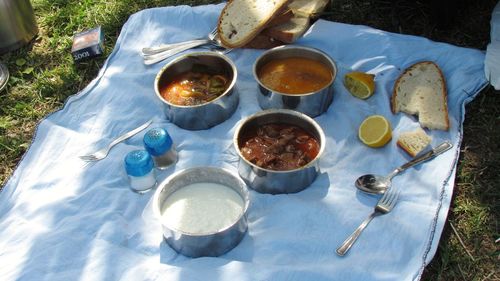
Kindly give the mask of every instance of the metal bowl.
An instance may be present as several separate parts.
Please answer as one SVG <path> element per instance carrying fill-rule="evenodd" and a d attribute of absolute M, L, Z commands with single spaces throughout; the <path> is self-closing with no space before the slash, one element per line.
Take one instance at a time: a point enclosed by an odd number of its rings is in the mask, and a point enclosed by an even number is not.
<path fill-rule="evenodd" d="M 214 52 L 194 52 L 179 57 L 170 62 L 161 69 L 157 75 L 154 84 L 155 92 L 158 98 L 164 103 L 167 118 L 173 123 L 182 128 L 190 130 L 201 130 L 210 128 L 228 119 L 236 110 L 239 100 L 238 92 L 233 89 L 237 79 L 237 70 L 235 64 L 225 55 Z M 231 81 L 229 86 L 224 93 L 214 100 L 202 104 L 190 106 L 177 105 L 169 102 L 162 97 L 159 89 L 172 81 L 173 76 L 191 70 L 198 65 L 207 67 L 217 73 L 221 73 L 227 76 Z"/>
<path fill-rule="evenodd" d="M 279 109 L 292 109 L 306 114 L 311 117 L 315 117 L 325 112 L 333 101 L 333 83 L 336 77 L 337 69 L 335 62 L 325 53 L 317 49 L 309 47 L 287 45 L 274 48 L 263 53 L 255 62 L 253 68 L 253 75 L 259 85 L 259 90 L 258 101 L 261 108 L 266 109 L 274 108 Z M 321 89 L 317 91 L 303 94 L 290 94 L 279 92 L 269 88 L 260 81 L 258 74 L 260 70 L 265 64 L 274 59 L 282 59 L 291 57 L 298 57 L 310 59 L 320 62 L 330 69 L 332 73 L 332 78 L 331 82 Z"/>
<path fill-rule="evenodd" d="M 325 148 L 325 138 L 323 130 L 313 119 L 302 113 L 291 110 L 283 109 L 269 109 L 257 113 L 248 117 L 239 124 L 234 134 L 233 143 L 239 156 L 239 161 L 238 170 L 239 174 L 251 188 L 261 193 L 279 194 L 286 193 L 295 193 L 303 190 L 309 186 L 315 179 L 319 171 L 319 160 Z M 279 171 L 262 168 L 247 160 L 242 154 L 239 145 L 239 140 L 250 129 L 270 123 L 283 123 L 297 126 L 303 129 L 318 140 L 320 147 L 318 154 L 314 159 L 305 165 L 297 169 L 283 171 Z"/>
<path fill-rule="evenodd" d="M 153 207 L 156 215 L 160 220 L 165 201 L 168 197 L 176 191 L 190 184 L 204 182 L 208 182 L 221 184 L 231 188 L 239 194 L 243 200 L 244 204 L 243 212 L 233 224 L 223 229 L 213 232 L 209 232 L 201 234 L 197 233 L 189 233 L 174 229 L 162 223 L 162 230 L 165 241 L 176 251 L 188 257 L 213 256 L 219 256 L 233 249 L 243 238 L 247 230 L 247 212 L 249 204 L 249 192 L 247 186 L 238 176 L 223 168 L 211 167 L 197 167 L 180 171 L 175 173 L 159 184 L 154 196 Z"/>

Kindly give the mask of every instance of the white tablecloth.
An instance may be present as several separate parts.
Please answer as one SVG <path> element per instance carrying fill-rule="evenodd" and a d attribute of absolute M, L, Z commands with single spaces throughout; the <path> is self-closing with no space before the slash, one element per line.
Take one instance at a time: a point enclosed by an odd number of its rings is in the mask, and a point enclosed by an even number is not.
<path fill-rule="evenodd" d="M 124 26 L 114 49 L 97 77 L 84 90 L 69 98 L 62 109 L 50 115 L 39 124 L 32 145 L 0 194 L 0 274 L 2 280 L 289 280 L 418 280 L 425 266 L 435 253 L 451 200 L 465 112 L 463 105 L 473 99 L 486 83 L 483 70 L 484 54 L 479 51 L 430 41 L 424 38 L 390 33 L 363 26 L 356 26 L 320 20 L 295 44 L 315 47 L 329 54 L 337 62 L 339 73 L 334 84 L 335 98 L 328 111 L 315 119 L 324 128 L 327 144 L 320 164 L 322 172 L 309 188 L 296 194 L 271 195 L 252 192 L 248 217 L 249 229 L 241 243 L 222 257 L 187 258 L 176 253 L 162 240 L 161 227 L 152 214 L 151 203 L 152 193 L 140 195 L 130 191 L 122 163 L 125 153 L 142 147 L 143 132 L 115 147 L 107 158 L 85 168 L 77 156 L 107 144 L 114 138 L 152 118 L 155 126 L 166 127 L 179 149 L 179 161 L 174 168 L 158 174 L 159 182 L 175 171 L 194 166 L 219 166 L 236 172 L 238 158 L 232 145 L 233 131 L 241 118 L 260 110 L 257 101 L 257 85 L 252 76 L 252 64 L 262 51 L 245 49 L 234 50 L 227 55 L 236 63 L 239 73 L 236 88 L 240 95 L 239 108 L 229 120 L 209 130 L 191 131 L 180 129 L 165 119 L 162 104 L 154 94 L 153 83 L 156 73 L 166 62 L 145 66 L 140 55 L 141 47 L 202 37 L 215 26 L 222 4 L 199 7 L 178 6 L 145 10 L 131 16 Z M 434 60 L 442 69 L 447 81 L 449 110 L 451 126 L 450 131 L 430 131 L 434 145 L 449 139 L 455 147 L 434 160 L 395 178 L 393 184 L 403 189 L 400 199 L 392 213 L 374 219 L 345 258 L 337 256 L 335 250 L 372 210 L 378 198 L 358 192 L 353 183 L 358 176 L 367 173 L 385 174 L 409 159 L 396 145 L 395 140 L 400 133 L 419 127 L 416 119 L 403 114 L 391 114 L 389 101 L 394 81 L 406 67 L 420 60 Z M 391 121 L 394 139 L 382 149 L 370 149 L 357 139 L 357 129 L 363 118 L 373 114 L 382 114 Z M 354 69 L 376 74 L 376 94 L 368 100 L 355 99 L 342 86 L 343 75 Z"/>

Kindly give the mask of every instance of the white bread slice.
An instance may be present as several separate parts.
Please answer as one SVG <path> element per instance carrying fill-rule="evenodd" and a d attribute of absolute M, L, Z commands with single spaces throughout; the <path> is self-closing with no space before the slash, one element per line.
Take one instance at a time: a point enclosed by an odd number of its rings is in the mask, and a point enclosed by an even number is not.
<path fill-rule="evenodd" d="M 411 156 L 414 157 L 424 150 L 424 149 L 430 145 L 432 138 L 425 133 L 425 131 L 420 128 L 416 129 L 418 130 L 408 132 L 404 132 L 400 134 L 397 140 L 397 145 L 401 148 Z"/>
<path fill-rule="evenodd" d="M 298 16 L 294 16 L 293 18 L 286 22 L 282 24 L 264 29 L 262 32 L 262 34 L 269 36 L 283 42 L 287 43 L 291 43 L 295 42 L 298 38 L 302 36 L 306 30 L 310 27 L 310 21 L 309 17 Z"/>
<path fill-rule="evenodd" d="M 230 0 L 225 6 L 221 12 L 218 22 L 218 31 L 221 42 L 224 46 L 231 48 L 237 48 L 242 46 L 251 41 L 267 24 L 273 17 L 283 12 L 290 0 Z"/>
<path fill-rule="evenodd" d="M 295 15 L 299 15 L 305 17 L 310 17 L 314 18 L 318 16 L 326 7 L 329 2 L 329 0 L 292 0 L 288 6 L 293 11 Z"/>
<path fill-rule="evenodd" d="M 294 17 L 294 14 L 292 10 L 290 9 L 285 9 L 283 12 L 278 14 L 272 18 L 266 26 L 266 28 L 268 28 L 274 26 L 280 25 L 287 22 Z"/>
<path fill-rule="evenodd" d="M 276 39 L 262 34 L 259 34 L 255 37 L 249 42 L 243 46 L 244 48 L 257 49 L 268 49 L 283 45 L 286 43 L 280 41 Z"/>
<path fill-rule="evenodd" d="M 446 83 L 444 78 L 442 72 L 436 64 L 430 61 L 424 61 L 415 64 L 406 69 L 395 82 L 391 102 L 391 108 L 393 113 L 402 112 L 412 115 L 418 115 L 418 120 L 422 127 L 432 129 L 449 130 L 449 123 L 447 103 L 447 94 Z"/>

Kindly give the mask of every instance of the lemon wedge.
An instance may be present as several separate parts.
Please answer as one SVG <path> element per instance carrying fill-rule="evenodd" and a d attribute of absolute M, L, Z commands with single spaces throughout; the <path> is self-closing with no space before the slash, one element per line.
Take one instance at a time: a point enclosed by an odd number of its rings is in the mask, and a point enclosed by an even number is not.
<path fill-rule="evenodd" d="M 361 99 L 366 99 L 373 95 L 375 88 L 375 83 L 374 79 L 375 75 L 362 72 L 355 71 L 348 73 L 344 76 L 344 85 L 349 92 L 354 96 Z"/>
<path fill-rule="evenodd" d="M 383 116 L 379 115 L 371 115 L 364 120 L 359 127 L 358 132 L 359 139 L 365 144 L 370 147 L 376 148 L 381 147 L 388 143 L 392 137 L 392 130 L 390 124 L 387 119 Z"/>

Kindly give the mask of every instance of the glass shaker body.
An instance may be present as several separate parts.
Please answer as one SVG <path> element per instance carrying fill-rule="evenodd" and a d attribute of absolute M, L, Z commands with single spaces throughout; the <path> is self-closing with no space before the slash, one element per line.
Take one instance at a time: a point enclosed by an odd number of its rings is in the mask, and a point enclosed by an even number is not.
<path fill-rule="evenodd" d="M 153 188 L 156 184 L 156 180 L 153 162 L 151 155 L 147 151 L 143 150 L 135 150 L 128 153 L 124 159 L 125 167 L 129 180 L 130 184 L 130 188 L 134 191 L 141 193 L 147 192 Z"/>
<path fill-rule="evenodd" d="M 178 157 L 177 152 L 174 147 L 173 142 L 170 136 L 166 130 L 162 128 L 153 128 L 148 131 L 144 136 L 143 142 L 146 149 L 151 155 L 155 164 L 155 167 L 161 170 L 166 169 L 177 162 Z"/>

